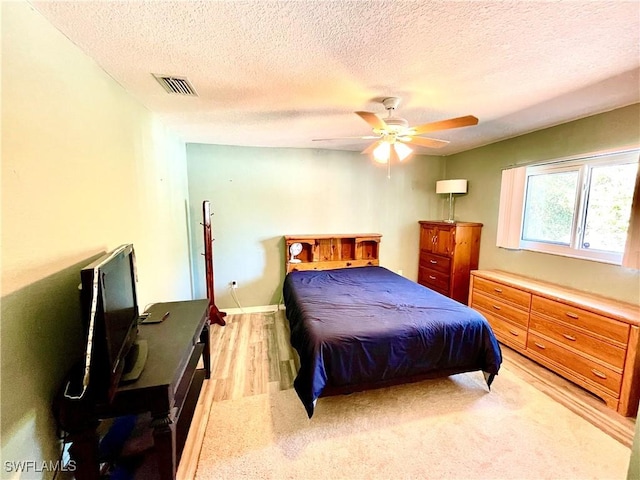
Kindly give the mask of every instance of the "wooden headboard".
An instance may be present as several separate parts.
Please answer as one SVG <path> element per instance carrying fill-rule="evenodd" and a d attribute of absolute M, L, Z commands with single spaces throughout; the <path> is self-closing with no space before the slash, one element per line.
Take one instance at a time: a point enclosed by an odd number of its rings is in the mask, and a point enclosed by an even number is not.
<path fill-rule="evenodd" d="M 356 267 L 371 265 L 379 265 L 379 245 L 382 235 L 373 233 L 365 234 L 329 234 L 307 235 L 285 235 L 285 267 L 286 273 L 296 270 L 323 270 L 339 268 Z M 291 248 L 295 244 L 299 244 L 300 253 L 293 256 Z"/>

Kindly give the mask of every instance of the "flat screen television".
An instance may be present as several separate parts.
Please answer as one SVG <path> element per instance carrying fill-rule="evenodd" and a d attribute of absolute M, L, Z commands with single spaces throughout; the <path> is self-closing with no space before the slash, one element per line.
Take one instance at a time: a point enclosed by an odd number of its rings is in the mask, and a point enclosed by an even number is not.
<path fill-rule="evenodd" d="M 132 244 L 125 244 L 102 256 L 81 270 L 81 299 L 86 338 L 82 397 L 88 391 L 94 401 L 111 403 L 124 374 L 127 380 L 134 380 L 143 369 L 146 358 L 146 344 L 137 341 L 139 313 L 136 286 L 137 281 L 134 249 Z"/>

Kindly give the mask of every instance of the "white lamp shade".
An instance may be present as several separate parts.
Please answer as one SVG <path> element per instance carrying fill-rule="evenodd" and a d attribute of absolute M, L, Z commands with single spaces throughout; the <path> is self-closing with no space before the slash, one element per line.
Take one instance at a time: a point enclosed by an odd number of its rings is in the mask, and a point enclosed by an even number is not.
<path fill-rule="evenodd" d="M 386 163 L 389 161 L 390 151 L 391 146 L 389 142 L 383 141 L 374 149 L 373 154 L 375 161 L 382 163 Z"/>
<path fill-rule="evenodd" d="M 451 193 L 456 194 L 467 193 L 467 187 L 468 181 L 465 179 L 454 179 L 450 180 L 442 180 L 436 182 L 436 194 L 447 194 Z"/>
<path fill-rule="evenodd" d="M 405 159 L 411 154 L 413 150 L 408 146 L 404 143 L 396 142 L 394 145 L 394 147 L 398 156 L 399 160 L 399 161 L 403 161 Z"/>

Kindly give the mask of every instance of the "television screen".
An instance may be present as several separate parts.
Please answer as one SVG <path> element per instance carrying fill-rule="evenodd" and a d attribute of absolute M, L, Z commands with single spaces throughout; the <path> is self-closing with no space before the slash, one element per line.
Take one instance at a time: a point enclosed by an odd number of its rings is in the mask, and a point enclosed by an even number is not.
<path fill-rule="evenodd" d="M 83 381 L 84 387 L 89 389 L 95 400 L 108 402 L 112 400 L 124 370 L 127 356 L 137 337 L 139 312 L 136 290 L 136 278 L 134 250 L 132 244 L 126 244 L 104 255 L 81 270 L 81 293 L 87 342 L 85 354 L 85 371 Z"/>
<path fill-rule="evenodd" d="M 112 372 L 116 372 L 127 351 L 123 351 L 131 346 L 127 341 L 131 328 L 136 325 L 138 317 L 138 311 L 135 286 L 134 272 L 132 268 L 132 255 L 125 250 L 115 256 L 100 269 L 102 301 L 104 306 L 104 314 L 105 330 L 108 353 Z"/>

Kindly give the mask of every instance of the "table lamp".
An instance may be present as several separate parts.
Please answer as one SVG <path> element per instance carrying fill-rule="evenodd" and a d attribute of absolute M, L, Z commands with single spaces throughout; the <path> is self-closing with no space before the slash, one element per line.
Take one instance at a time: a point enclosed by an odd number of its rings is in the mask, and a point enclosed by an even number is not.
<path fill-rule="evenodd" d="M 445 222 L 454 223 L 454 213 L 453 194 L 462 194 L 467 193 L 467 185 L 468 181 L 465 179 L 453 179 L 449 180 L 436 181 L 436 194 L 449 194 L 449 215 Z"/>

